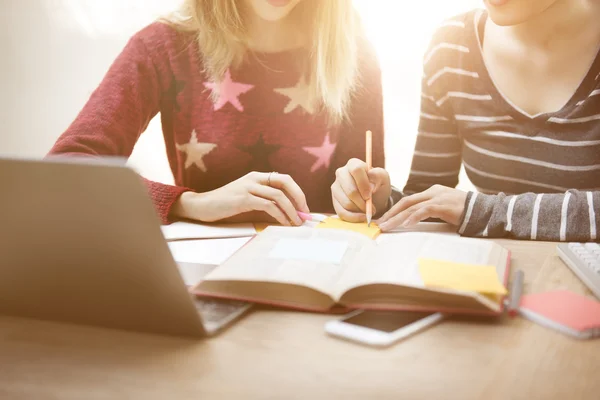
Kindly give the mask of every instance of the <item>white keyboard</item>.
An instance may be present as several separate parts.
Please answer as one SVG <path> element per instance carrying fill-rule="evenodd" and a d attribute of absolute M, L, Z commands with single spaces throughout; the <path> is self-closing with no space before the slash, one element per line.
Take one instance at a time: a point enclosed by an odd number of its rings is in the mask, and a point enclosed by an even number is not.
<path fill-rule="evenodd" d="M 593 293 L 596 297 L 600 299 L 600 244 L 596 243 L 562 243 L 557 246 L 558 253 L 560 257 Z"/>

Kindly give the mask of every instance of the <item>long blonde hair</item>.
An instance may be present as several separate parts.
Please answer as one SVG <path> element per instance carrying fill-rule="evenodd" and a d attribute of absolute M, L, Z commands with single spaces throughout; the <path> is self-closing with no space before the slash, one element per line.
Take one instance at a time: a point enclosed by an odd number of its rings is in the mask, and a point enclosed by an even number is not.
<path fill-rule="evenodd" d="M 332 122 L 340 122 L 346 117 L 350 101 L 358 80 L 358 38 L 361 33 L 361 27 L 352 4 L 352 0 L 304 0 L 292 11 L 306 35 L 305 42 L 309 51 L 309 59 L 305 74 L 311 103 L 315 106 L 325 111 Z M 240 0 L 185 0 L 179 11 L 163 20 L 181 31 L 195 32 L 204 67 L 204 72 L 213 82 L 219 82 L 229 67 L 237 67 L 242 63 L 248 52 L 248 37 Z"/>

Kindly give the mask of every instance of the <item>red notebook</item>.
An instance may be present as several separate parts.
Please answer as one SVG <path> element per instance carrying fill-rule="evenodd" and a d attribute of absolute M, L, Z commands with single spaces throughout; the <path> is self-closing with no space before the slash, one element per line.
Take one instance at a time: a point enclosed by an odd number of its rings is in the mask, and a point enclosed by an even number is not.
<path fill-rule="evenodd" d="M 544 293 L 523 296 L 521 300 L 519 312 L 525 317 L 543 326 L 553 329 L 580 339 L 587 339 L 600 336 L 600 302 L 595 301 L 578 294 L 568 291 L 553 291 Z"/>

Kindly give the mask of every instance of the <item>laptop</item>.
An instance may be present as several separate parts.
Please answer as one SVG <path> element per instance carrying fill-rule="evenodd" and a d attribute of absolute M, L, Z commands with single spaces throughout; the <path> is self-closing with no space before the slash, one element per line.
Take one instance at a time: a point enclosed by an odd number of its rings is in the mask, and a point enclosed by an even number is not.
<path fill-rule="evenodd" d="M 201 338 L 213 335 L 248 311 L 251 305 L 243 302 L 198 299 L 190 294 L 160 229 L 160 222 L 142 179 L 121 160 L 97 159 L 69 159 L 63 158 L 32 160 L 0 158 L 0 314 L 158 334 Z"/>

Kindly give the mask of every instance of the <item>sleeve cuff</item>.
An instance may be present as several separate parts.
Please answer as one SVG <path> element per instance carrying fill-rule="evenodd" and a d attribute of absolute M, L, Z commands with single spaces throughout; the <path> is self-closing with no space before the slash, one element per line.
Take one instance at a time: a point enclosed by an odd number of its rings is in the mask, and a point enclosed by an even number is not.
<path fill-rule="evenodd" d="M 186 192 L 193 190 L 186 187 L 168 185 L 155 182 L 144 179 L 150 195 L 162 224 L 169 224 L 177 220 L 172 216 L 171 212 L 174 205 L 181 195 Z"/>
<path fill-rule="evenodd" d="M 495 204 L 498 200 L 498 195 L 488 195 L 471 191 L 467 193 L 463 214 L 459 223 L 458 233 L 463 236 L 480 237 L 488 237 L 488 223 L 490 220 Z"/>

